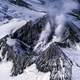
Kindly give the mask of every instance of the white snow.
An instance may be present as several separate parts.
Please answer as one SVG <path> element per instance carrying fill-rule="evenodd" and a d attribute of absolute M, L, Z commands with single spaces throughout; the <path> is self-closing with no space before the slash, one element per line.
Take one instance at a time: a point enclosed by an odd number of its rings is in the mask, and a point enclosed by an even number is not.
<path fill-rule="evenodd" d="M 72 68 L 72 80 L 80 80 L 80 67 L 77 67 L 74 63 L 74 66 Z"/>
<path fill-rule="evenodd" d="M 23 20 L 16 19 L 12 19 L 9 23 L 3 24 L 5 25 L 0 26 L 0 39 L 4 37 L 9 34 L 13 33 L 18 29 L 24 25 L 25 25 L 27 21 Z"/>
<path fill-rule="evenodd" d="M 6 14 L 14 18 L 16 18 L 26 20 L 34 20 L 38 18 L 44 16 L 42 15 L 46 15 L 44 14 L 46 13 L 36 12 L 32 10 L 27 9 L 29 8 L 19 6 L 17 5 L 11 4 L 13 3 L 8 2 L 8 0 L 0 0 L 0 13 L 3 15 L 0 15 L 0 20 L 4 20 L 4 18 L 5 14 Z M 3 3 L 4 3 L 4 4 L 3 5 Z"/>
<path fill-rule="evenodd" d="M 49 80 L 50 76 L 50 72 L 45 73 L 39 72 L 38 71 L 36 68 L 36 65 L 34 64 L 31 66 L 26 68 L 23 74 L 13 77 L 9 76 L 11 75 L 11 69 L 13 64 L 11 63 L 13 62 L 9 62 L 3 61 L 5 62 L 0 63 L 0 80 Z"/>
<path fill-rule="evenodd" d="M 80 48 L 79 44 L 77 44 L 78 48 L 77 47 L 75 48 L 70 48 L 62 49 L 64 53 L 65 51 L 65 54 L 69 57 L 67 58 L 71 58 L 69 59 L 73 62 L 72 71 L 72 80 L 80 80 Z"/>
<path fill-rule="evenodd" d="M 4 62 L 0 63 L 0 80 L 12 80 L 8 77 L 10 77 L 10 70 L 12 66 L 12 63 L 10 62 Z"/>
<path fill-rule="evenodd" d="M 62 49 L 64 53 L 65 51 L 66 54 L 72 61 L 73 62 L 79 65 L 80 65 L 80 51 L 70 48 L 65 48 L 67 49 Z"/>

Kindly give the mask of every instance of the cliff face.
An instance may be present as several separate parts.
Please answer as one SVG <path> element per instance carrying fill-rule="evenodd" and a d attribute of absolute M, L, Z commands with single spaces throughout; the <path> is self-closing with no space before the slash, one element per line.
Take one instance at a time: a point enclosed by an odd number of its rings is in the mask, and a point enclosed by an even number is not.
<path fill-rule="evenodd" d="M 48 21 L 48 17 L 46 15 L 42 17 L 37 19 L 34 21 L 30 21 L 25 24 L 27 25 L 25 25 L 14 33 L 12 36 L 12 38 L 15 38 L 20 40 L 32 47 L 32 48 L 36 45 L 42 31 L 42 29 L 43 31 Z"/>
<path fill-rule="evenodd" d="M 51 72 L 50 76 L 50 80 L 71 80 L 72 72 L 72 62 L 71 61 L 64 53 L 57 45 L 53 44 L 51 44 L 45 51 L 41 52 L 36 62 L 37 67 L 39 71 L 45 72 L 50 71 Z"/>

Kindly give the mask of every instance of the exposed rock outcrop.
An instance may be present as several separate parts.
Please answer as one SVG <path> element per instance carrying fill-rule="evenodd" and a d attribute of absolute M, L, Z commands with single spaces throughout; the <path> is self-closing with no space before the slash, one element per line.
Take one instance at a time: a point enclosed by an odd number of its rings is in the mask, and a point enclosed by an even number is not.
<path fill-rule="evenodd" d="M 43 31 L 48 20 L 48 17 L 46 15 L 41 18 L 36 19 L 36 21 L 30 21 L 24 26 L 15 32 L 12 36 L 12 38 L 16 38 L 31 46 L 32 48 L 36 45 L 38 40 L 40 36 L 40 34 L 42 31 L 42 29 Z"/>
<path fill-rule="evenodd" d="M 71 80 L 72 70 L 72 62 L 70 60 L 62 51 L 57 45 L 53 44 L 51 44 L 45 51 L 41 52 L 36 62 L 37 68 L 39 71 L 45 72 L 50 71 L 51 72 L 50 79 L 51 80 Z"/>

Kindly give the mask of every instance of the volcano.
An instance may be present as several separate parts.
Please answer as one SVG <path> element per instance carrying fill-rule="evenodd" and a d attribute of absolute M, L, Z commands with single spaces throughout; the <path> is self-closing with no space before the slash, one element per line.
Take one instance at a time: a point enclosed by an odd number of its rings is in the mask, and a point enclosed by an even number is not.
<path fill-rule="evenodd" d="M 80 70 L 80 61 L 79 63 L 80 57 L 80 52 L 79 54 L 80 48 L 80 1 L 78 0 L 34 0 L 0 0 L 0 44 L 0 65 L 2 65 L 5 61 L 6 63 L 5 64 L 9 62 L 12 64 L 11 69 L 11 74 L 10 74 L 12 78 L 7 78 L 10 80 L 14 79 L 14 75 L 15 77 L 19 76 L 18 78 L 15 79 L 20 80 L 20 77 L 21 79 L 20 75 L 23 75 L 24 76 L 25 70 L 26 70 L 33 65 L 33 67 L 36 67 L 36 70 L 34 69 L 38 73 L 35 75 L 36 77 L 39 72 L 46 74 L 49 72 L 49 75 L 46 76 L 50 78 L 47 80 L 80 80 L 80 74 L 79 76 Z M 31 77 L 32 80 L 39 80 L 38 78 L 34 79 L 34 77 Z M 23 77 L 21 80 L 26 80 L 25 77 Z M 28 74 L 29 72 L 30 71 L 25 72 Z M 1 80 L 7 80 L 5 79 L 1 78 L 3 79 Z"/>

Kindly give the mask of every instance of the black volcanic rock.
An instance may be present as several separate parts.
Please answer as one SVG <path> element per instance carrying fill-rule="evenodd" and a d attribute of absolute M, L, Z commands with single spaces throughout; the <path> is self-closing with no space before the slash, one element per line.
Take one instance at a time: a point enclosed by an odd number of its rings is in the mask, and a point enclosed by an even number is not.
<path fill-rule="evenodd" d="M 51 80 L 71 80 L 72 70 L 72 62 L 71 61 L 63 52 L 57 45 L 53 44 L 51 44 L 45 51 L 41 52 L 36 61 L 36 65 L 38 70 L 43 72 L 47 72 L 50 71 L 51 72 L 50 79 Z"/>
<path fill-rule="evenodd" d="M 35 22 L 31 21 L 27 22 L 27 24 L 18 30 L 13 34 L 12 38 L 16 38 L 31 46 L 32 48 L 36 45 L 38 40 L 40 36 L 40 34 L 45 27 L 46 24 L 48 20 L 48 19 L 46 15 L 44 16 L 43 17 L 36 20 Z"/>

